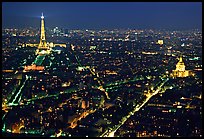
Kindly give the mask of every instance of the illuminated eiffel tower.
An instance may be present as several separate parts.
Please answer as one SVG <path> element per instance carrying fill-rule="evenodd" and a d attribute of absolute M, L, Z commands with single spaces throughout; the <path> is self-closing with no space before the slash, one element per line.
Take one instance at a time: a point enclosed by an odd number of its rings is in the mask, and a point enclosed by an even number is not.
<path fill-rule="evenodd" d="M 53 47 L 58 46 L 66 48 L 66 44 L 58 43 L 57 44 L 52 42 L 48 43 L 50 42 L 46 42 L 45 32 L 45 28 L 44 19 L 43 13 L 42 12 L 41 21 L 41 32 L 40 39 L 40 43 L 36 44 L 27 43 L 23 45 L 23 47 L 27 47 L 28 46 L 33 47 L 37 47 L 36 54 L 36 55 L 41 54 L 39 55 L 50 54 L 52 46 Z"/>
<path fill-rule="evenodd" d="M 41 31 L 40 42 L 36 51 L 36 54 L 49 54 L 50 51 L 48 46 L 46 42 L 45 36 L 45 32 L 44 19 L 43 13 L 42 12 L 41 21 Z"/>
<path fill-rule="evenodd" d="M 44 17 L 42 12 L 41 21 L 41 30 L 40 43 L 38 47 L 38 49 L 42 49 L 40 48 L 44 49 L 47 49 L 47 46 L 45 37 L 45 33 L 44 22 Z"/>

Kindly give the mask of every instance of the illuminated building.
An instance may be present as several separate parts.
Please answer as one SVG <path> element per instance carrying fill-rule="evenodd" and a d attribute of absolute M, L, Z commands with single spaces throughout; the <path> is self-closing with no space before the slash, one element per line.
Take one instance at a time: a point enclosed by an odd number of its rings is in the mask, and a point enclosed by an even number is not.
<path fill-rule="evenodd" d="M 85 109 L 89 107 L 89 101 L 85 102 L 87 101 L 83 100 L 81 106 L 82 109 Z"/>
<path fill-rule="evenodd" d="M 193 75 L 191 71 L 187 70 L 185 70 L 185 65 L 183 61 L 182 56 L 180 56 L 179 61 L 176 66 L 176 69 L 172 71 L 172 72 L 171 76 L 174 77 L 186 77 L 192 75 Z"/>
<path fill-rule="evenodd" d="M 135 33 L 135 41 L 139 40 L 138 39 L 138 33 Z"/>
<path fill-rule="evenodd" d="M 41 71 L 44 70 L 44 66 L 36 66 L 34 63 L 33 65 L 27 66 L 24 67 L 25 72 L 26 71 L 33 70 L 37 70 Z"/>
<path fill-rule="evenodd" d="M 82 101 L 82 107 L 81 105 L 82 109 L 85 109 L 86 108 L 85 101 Z"/>
<path fill-rule="evenodd" d="M 24 120 L 20 120 L 19 122 L 13 124 L 12 127 L 12 133 L 20 133 L 21 128 L 25 127 L 24 124 Z"/>
<path fill-rule="evenodd" d="M 96 46 L 90 46 L 90 50 L 95 50 L 96 48 Z"/>
<path fill-rule="evenodd" d="M 163 45 L 163 40 L 159 40 L 156 42 L 160 45 Z"/>

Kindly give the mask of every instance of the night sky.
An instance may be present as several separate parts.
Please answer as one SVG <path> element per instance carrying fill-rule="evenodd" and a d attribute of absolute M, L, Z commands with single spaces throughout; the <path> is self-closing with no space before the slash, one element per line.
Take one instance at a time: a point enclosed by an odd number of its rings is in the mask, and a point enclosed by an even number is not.
<path fill-rule="evenodd" d="M 13 28 L 30 27 L 40 27 L 40 18 L 42 11 L 45 16 L 45 23 L 46 27 L 54 27 L 56 26 L 71 29 L 109 29 L 124 28 L 143 29 L 147 28 L 156 29 L 179 29 L 177 30 L 189 29 L 202 28 L 202 2 L 3 2 L 2 5 L 2 23 L 3 27 Z"/>

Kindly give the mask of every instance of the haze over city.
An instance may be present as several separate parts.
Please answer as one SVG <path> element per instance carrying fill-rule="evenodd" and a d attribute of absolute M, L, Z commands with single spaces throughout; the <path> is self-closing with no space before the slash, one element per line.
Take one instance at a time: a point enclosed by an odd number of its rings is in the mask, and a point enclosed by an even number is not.
<path fill-rule="evenodd" d="M 40 18 L 41 11 L 43 12 L 46 18 L 46 23 L 47 27 L 52 27 L 57 26 L 65 28 L 74 29 L 104 29 L 127 28 L 138 28 L 145 29 L 143 28 L 180 30 L 185 29 L 201 29 L 202 23 L 202 2 L 48 2 L 50 3 L 42 2 L 3 2 L 2 5 L 2 21 L 3 27 L 15 27 L 17 28 L 30 26 L 33 27 L 38 27 L 39 24 L 36 18 Z"/>

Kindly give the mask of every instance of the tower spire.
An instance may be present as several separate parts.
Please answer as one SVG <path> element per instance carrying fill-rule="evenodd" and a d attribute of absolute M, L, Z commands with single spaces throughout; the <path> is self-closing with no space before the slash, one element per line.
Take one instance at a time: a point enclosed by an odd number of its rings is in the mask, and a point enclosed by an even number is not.
<path fill-rule="evenodd" d="M 44 17 L 42 12 L 41 21 L 41 32 L 40 41 L 39 48 L 47 48 L 45 37 L 45 33 L 44 22 Z"/>
<path fill-rule="evenodd" d="M 41 19 L 44 19 L 43 12 L 42 13 Z"/>

